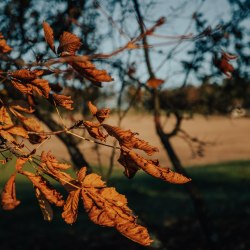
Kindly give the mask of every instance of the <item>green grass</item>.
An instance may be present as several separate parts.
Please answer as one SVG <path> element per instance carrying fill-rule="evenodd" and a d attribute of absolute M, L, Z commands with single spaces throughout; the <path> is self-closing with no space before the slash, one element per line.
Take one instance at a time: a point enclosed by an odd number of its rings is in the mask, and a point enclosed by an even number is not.
<path fill-rule="evenodd" d="M 55 219 L 50 223 L 43 221 L 31 184 L 24 177 L 18 176 L 16 185 L 18 198 L 23 202 L 13 211 L 0 211 L 0 232 L 1 249 L 55 249 L 69 249 L 71 245 L 76 249 L 144 249 L 121 236 L 112 229 L 99 227 L 91 223 L 81 206 L 77 223 L 71 226 L 64 223 L 60 216 L 60 211 L 55 208 Z M 109 186 L 115 186 L 117 190 L 127 196 L 130 208 L 139 216 L 152 232 L 157 232 L 166 244 L 168 249 L 203 249 L 199 237 L 200 231 L 193 207 L 184 185 L 175 185 L 166 183 L 142 173 L 138 174 L 134 179 L 129 180 L 122 176 L 121 171 L 117 170 L 110 181 Z M 226 241 L 230 240 L 223 249 L 248 249 L 249 240 L 247 236 L 248 219 L 250 215 L 250 161 L 240 161 L 204 166 L 186 168 L 189 174 L 198 187 L 206 202 L 209 216 L 221 235 L 222 240 Z M 6 165 L 0 166 L 0 189 L 4 184 L 14 169 L 13 162 Z M 185 245 L 190 244 L 190 248 Z M 36 247 L 32 248 L 33 243 Z"/>

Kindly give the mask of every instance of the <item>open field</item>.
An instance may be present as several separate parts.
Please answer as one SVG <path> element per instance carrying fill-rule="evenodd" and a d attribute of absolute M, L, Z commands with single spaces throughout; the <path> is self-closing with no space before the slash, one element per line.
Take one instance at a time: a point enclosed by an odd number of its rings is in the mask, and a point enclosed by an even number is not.
<path fill-rule="evenodd" d="M 204 157 L 193 158 L 188 144 L 182 139 L 178 137 L 173 138 L 172 141 L 177 152 L 184 166 L 190 166 L 222 162 L 233 160 L 245 160 L 250 159 L 250 119 L 245 118 L 233 119 L 222 117 L 213 116 L 208 118 L 201 116 L 195 116 L 194 119 L 184 120 L 182 128 L 191 135 L 209 143 L 206 147 Z M 160 149 L 160 152 L 155 154 L 154 157 L 159 159 L 162 166 L 171 166 L 170 162 L 155 132 L 153 121 L 152 117 L 146 114 L 135 114 L 127 116 L 121 126 L 124 129 L 131 129 L 131 131 L 139 133 L 140 138 L 144 139 Z M 63 146 L 57 138 L 52 138 L 42 149 L 50 150 L 58 157 L 67 161 L 69 160 L 69 156 L 64 144 Z M 94 165 L 98 165 L 97 156 L 94 150 L 94 144 L 87 142 L 82 142 L 80 147 L 87 160 Z M 109 162 L 109 158 L 111 151 L 109 148 L 101 147 L 99 149 L 103 166 L 107 166 Z M 170 129 L 174 123 L 174 119 L 170 119 L 164 121 L 166 129 Z M 114 125 L 118 124 L 115 118 L 115 115 L 111 116 L 107 121 L 108 124 Z M 106 142 L 112 143 L 112 138 Z M 75 131 L 81 133 L 83 131 Z M 66 116 L 64 121 L 67 121 Z M 116 167 L 119 167 L 117 163 Z M 88 137 L 87 133 L 85 136 Z"/>
<path fill-rule="evenodd" d="M 28 249 L 45 250 L 70 249 L 101 250 L 112 249 L 125 250 L 129 249 L 136 250 L 148 249 L 187 250 L 205 250 L 203 238 L 191 201 L 185 190 L 184 185 L 176 185 L 165 183 L 142 173 L 130 181 L 120 174 L 122 170 L 116 170 L 109 185 L 116 187 L 119 192 L 127 196 L 130 208 L 143 220 L 151 233 L 155 233 L 161 242 L 156 241 L 153 246 L 158 248 L 146 248 L 130 241 L 111 228 L 104 228 L 93 224 L 89 220 L 81 205 L 77 222 L 71 226 L 65 224 L 60 216 L 60 211 L 55 208 L 55 218 L 51 223 L 43 221 L 41 212 L 36 201 L 32 184 L 22 177 L 17 178 L 17 198 L 21 200 L 21 205 L 12 211 L 0 211 L 0 232 L 1 250 L 21 250 Z M 250 161 L 243 161 L 189 168 L 188 172 L 199 188 L 206 202 L 209 219 L 214 227 L 214 233 L 218 236 L 219 250 L 245 250 L 250 249 L 250 241 L 249 237 L 250 225 L 249 221 L 250 211 L 250 195 L 249 191 L 250 175 Z M 0 190 L 12 171 L 11 166 L 0 166 Z"/>

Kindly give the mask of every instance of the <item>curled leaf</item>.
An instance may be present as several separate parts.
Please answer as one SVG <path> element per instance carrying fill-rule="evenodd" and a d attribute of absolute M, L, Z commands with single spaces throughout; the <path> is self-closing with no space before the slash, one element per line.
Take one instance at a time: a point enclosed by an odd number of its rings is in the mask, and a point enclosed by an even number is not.
<path fill-rule="evenodd" d="M 234 70 L 233 64 L 232 66 L 229 62 L 229 61 L 237 58 L 237 56 L 236 55 L 232 55 L 223 51 L 220 59 L 216 58 L 218 57 L 216 55 L 214 59 L 214 64 L 220 71 L 226 75 L 228 79 L 230 79 L 232 78 L 232 74 Z"/>
<path fill-rule="evenodd" d="M 87 79 L 94 84 L 98 86 L 100 86 L 100 82 L 108 82 L 113 81 L 112 77 L 104 70 L 102 70 L 96 69 L 95 65 L 89 61 L 85 60 L 86 61 L 75 61 L 69 64 L 74 68 L 75 72 L 76 71 L 81 75 Z"/>
<path fill-rule="evenodd" d="M 71 96 L 60 95 L 56 94 L 52 94 L 53 99 L 57 105 L 64 107 L 64 108 L 69 110 L 73 110 L 72 103 L 73 105 L 73 100 L 71 100 Z"/>
<path fill-rule="evenodd" d="M 77 218 L 78 208 L 78 206 L 80 194 L 81 189 L 76 189 L 78 190 L 71 191 L 69 194 L 65 204 L 63 208 L 62 218 L 64 219 L 67 224 L 71 224 L 75 222 Z"/>
<path fill-rule="evenodd" d="M 97 124 L 89 121 L 85 121 L 83 124 L 87 130 L 90 136 L 98 140 L 105 141 L 107 136 L 109 135 L 105 135 L 101 132 L 100 128 L 100 124 Z"/>
<path fill-rule="evenodd" d="M 154 153 L 159 151 L 157 147 L 152 146 L 147 142 L 136 137 L 135 138 L 136 133 L 134 133 L 129 130 L 122 130 L 121 128 L 113 126 L 111 126 L 107 124 L 102 124 L 102 125 L 109 135 L 115 137 L 118 141 L 121 146 L 124 147 L 128 149 L 132 149 L 134 148 L 142 150 L 148 154 L 148 155 L 152 155 Z"/>
<path fill-rule="evenodd" d="M 98 110 L 98 109 L 90 100 L 88 103 L 88 107 L 93 116 L 95 116 Z"/>
<path fill-rule="evenodd" d="M 97 109 L 97 107 L 89 101 L 88 104 L 88 108 L 89 106 L 90 111 L 93 115 L 94 116 L 97 118 L 100 123 L 102 123 L 105 119 L 109 117 L 110 109 L 107 108 Z"/>
<path fill-rule="evenodd" d="M 12 49 L 7 43 L 2 34 L 1 32 L 0 34 L 0 53 L 7 53 L 11 51 Z"/>
<path fill-rule="evenodd" d="M 192 180 L 191 179 L 186 177 L 181 174 L 174 172 L 168 168 L 163 168 L 159 166 L 159 162 L 156 160 L 147 160 L 132 151 L 126 150 L 123 149 L 121 152 L 122 156 L 120 156 L 119 162 L 125 167 L 126 171 L 133 174 L 137 171 L 136 167 L 138 167 L 138 169 L 141 169 L 150 175 L 168 182 L 176 184 L 183 184 L 188 182 Z"/>
<path fill-rule="evenodd" d="M 117 192 L 114 188 L 108 188 L 104 187 L 100 189 L 91 186 L 88 188 L 83 188 L 81 193 L 85 210 L 88 213 L 90 220 L 99 225 L 110 227 L 114 227 L 121 233 L 125 236 L 134 241 L 146 246 L 150 245 L 152 241 L 149 236 L 148 232 L 146 228 L 137 224 L 136 222 L 136 218 L 128 207 L 126 198 L 122 195 Z"/>
<path fill-rule="evenodd" d="M 60 43 L 58 49 L 58 54 L 67 55 L 75 55 L 75 52 L 80 48 L 81 44 L 80 39 L 75 35 L 71 33 L 67 32 L 63 32 L 63 33 L 60 37 L 59 41 Z"/>
<path fill-rule="evenodd" d="M 1 200 L 2 208 L 5 210 L 12 210 L 21 203 L 20 202 L 20 201 L 16 199 L 15 181 L 16 174 L 12 174 L 11 176 L 5 185 L 1 195 Z"/>
<path fill-rule="evenodd" d="M 32 173 L 25 171 L 20 171 L 20 173 L 24 175 L 32 182 L 34 186 L 38 188 L 49 202 L 55 204 L 55 205 L 60 207 L 64 205 L 64 202 L 63 197 L 57 190 L 53 188 L 45 178 L 40 175 L 36 175 Z"/>
<path fill-rule="evenodd" d="M 54 38 L 54 33 L 51 27 L 48 23 L 44 21 L 43 23 L 43 27 L 45 39 L 52 51 L 55 53 Z"/>
<path fill-rule="evenodd" d="M 35 187 L 35 194 L 37 199 L 45 221 L 51 221 L 53 218 L 53 211 L 49 202 L 40 190 L 39 188 Z"/>
<path fill-rule="evenodd" d="M 17 171 L 21 171 L 23 167 L 23 166 L 28 160 L 28 158 L 23 158 L 21 157 L 17 159 L 15 167 Z"/>
<path fill-rule="evenodd" d="M 163 84 L 164 82 L 164 80 L 155 78 L 150 78 L 147 82 L 147 86 L 148 86 L 152 88 L 156 88 Z"/>

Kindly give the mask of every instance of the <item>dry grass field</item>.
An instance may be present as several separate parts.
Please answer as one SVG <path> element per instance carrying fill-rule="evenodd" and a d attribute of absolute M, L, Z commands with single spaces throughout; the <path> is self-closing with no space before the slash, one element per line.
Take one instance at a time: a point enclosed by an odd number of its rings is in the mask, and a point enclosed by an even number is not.
<path fill-rule="evenodd" d="M 246 118 L 231 119 L 231 118 L 216 116 L 206 117 L 197 115 L 192 119 L 184 120 L 182 128 L 192 136 L 196 137 L 204 141 L 208 142 L 208 144 L 205 148 L 205 153 L 204 157 L 192 157 L 192 154 L 188 145 L 182 138 L 176 137 L 171 140 L 184 166 L 191 166 L 216 163 L 234 160 L 250 160 L 250 119 Z M 138 132 L 140 137 L 155 146 L 159 147 L 160 151 L 153 156 L 159 159 L 162 166 L 171 166 L 170 162 L 156 134 L 152 117 L 145 114 L 133 114 L 126 117 L 121 126 L 124 129 L 130 129 L 134 132 Z M 57 138 L 52 138 L 46 145 L 42 150 L 46 150 L 50 149 L 59 159 L 69 161 L 70 158 L 66 148 Z M 93 165 L 98 165 L 96 150 L 94 150 L 95 144 L 83 140 L 80 145 L 81 150 L 88 161 Z M 99 150 L 101 157 L 101 162 L 103 166 L 107 166 L 109 163 L 109 158 L 111 151 L 109 148 L 100 146 Z M 163 120 L 165 130 L 170 130 L 174 123 L 174 119 L 170 118 L 165 121 Z M 106 121 L 108 124 L 113 125 L 117 124 L 116 116 L 114 115 Z M 74 131 L 86 137 L 90 137 L 82 131 Z M 106 143 L 113 144 L 112 138 L 109 138 Z M 119 167 L 117 162 L 116 167 Z M 66 122 L 68 120 L 64 117 Z M 117 152 L 117 158 L 119 155 Z"/>

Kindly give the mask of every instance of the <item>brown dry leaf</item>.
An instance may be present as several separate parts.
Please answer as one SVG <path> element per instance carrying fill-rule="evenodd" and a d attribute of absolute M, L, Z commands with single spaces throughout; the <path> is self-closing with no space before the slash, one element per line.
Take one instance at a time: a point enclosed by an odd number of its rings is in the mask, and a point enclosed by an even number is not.
<path fill-rule="evenodd" d="M 99 174 L 92 173 L 88 175 L 87 175 L 82 182 L 82 186 L 86 187 L 87 188 L 93 187 L 98 188 L 106 187 L 106 186 L 105 182 L 101 180 L 101 176 L 97 175 Z"/>
<path fill-rule="evenodd" d="M 150 78 L 147 82 L 147 86 L 148 86 L 152 88 L 156 88 L 163 84 L 164 82 L 164 80 L 155 78 Z"/>
<path fill-rule="evenodd" d="M 46 98 L 50 97 L 49 96 L 49 93 L 51 89 L 50 89 L 48 81 L 44 79 L 38 79 L 38 78 L 34 80 L 31 82 L 32 83 L 27 85 L 31 85 L 33 91 L 37 93 L 38 95 L 43 96 Z"/>
<path fill-rule="evenodd" d="M 11 175 L 11 176 L 5 185 L 1 195 L 1 200 L 2 208 L 5 210 L 12 210 L 21 203 L 20 202 L 20 201 L 16 199 L 15 181 L 16 174 L 15 173 Z"/>
<path fill-rule="evenodd" d="M 9 105 L 9 107 L 10 111 L 19 111 L 27 113 L 32 113 L 36 110 L 32 109 L 32 108 L 28 103 L 23 100 L 14 100 L 16 101 L 12 101 Z M 12 112 L 14 113 L 16 112 Z"/>
<path fill-rule="evenodd" d="M 215 58 L 214 60 L 214 64 L 222 73 L 226 75 L 228 79 L 231 79 L 232 77 L 232 72 L 233 74 L 234 69 L 233 65 L 232 65 L 228 62 L 237 58 L 237 56 L 235 55 L 230 54 L 223 51 L 220 59 Z"/>
<path fill-rule="evenodd" d="M 101 132 L 100 128 L 100 124 L 97 124 L 89 121 L 85 121 L 83 124 L 87 130 L 90 136 L 98 140 L 105 141 L 107 136 L 109 135 L 105 135 Z"/>
<path fill-rule="evenodd" d="M 39 134 L 29 134 L 29 141 L 33 144 L 41 143 L 43 140 L 47 138 L 47 137 L 41 134 L 44 132 L 40 124 L 35 118 L 31 117 L 28 118 L 21 115 L 18 115 L 19 120 L 23 123 L 24 128 L 29 132 L 36 132 Z"/>
<path fill-rule="evenodd" d="M 17 126 L 10 128 L 5 131 L 7 132 L 14 135 L 19 136 L 26 138 L 30 138 L 29 137 L 27 132 L 23 127 Z"/>
<path fill-rule="evenodd" d="M 55 204 L 55 205 L 60 207 L 64 205 L 64 202 L 63 197 L 57 190 L 53 188 L 45 178 L 40 175 L 36 175 L 32 173 L 25 171 L 20 171 L 20 173 L 24 175 L 32 182 L 34 186 L 38 188 L 49 202 Z"/>
<path fill-rule="evenodd" d="M 42 168 L 51 175 L 58 181 L 59 181 L 62 186 L 68 191 L 74 190 L 74 189 L 70 183 L 75 182 L 75 181 L 70 175 L 66 173 L 61 171 L 67 169 L 72 166 L 69 165 L 64 163 L 58 163 L 57 159 L 49 152 L 48 153 L 42 152 L 41 157 L 41 165 L 40 163 L 41 168 Z"/>
<path fill-rule="evenodd" d="M 136 216 L 133 215 L 132 212 L 127 205 L 127 200 L 125 196 L 120 194 L 113 188 L 107 188 L 105 184 L 97 174 L 90 174 L 85 177 L 82 184 L 81 194 L 85 210 L 88 213 L 90 220 L 99 225 L 110 227 L 114 227 L 121 233 L 125 236 L 134 241 L 146 246 L 150 244 L 152 241 L 149 236 L 147 229 L 137 224 L 136 223 Z"/>
<path fill-rule="evenodd" d="M 60 37 L 59 42 L 60 42 L 57 53 L 59 54 L 66 55 L 75 55 L 75 52 L 79 49 L 81 45 L 80 38 L 73 34 L 68 32 L 63 32 L 63 33 Z"/>
<path fill-rule="evenodd" d="M 84 180 L 85 177 L 87 172 L 87 168 L 86 167 L 82 167 L 78 172 L 77 174 L 77 178 L 80 183 Z"/>
<path fill-rule="evenodd" d="M 147 143 L 149 142 L 147 142 L 136 137 L 135 138 L 136 133 L 134 133 L 129 130 L 126 131 L 121 129 L 121 128 L 113 126 L 106 124 L 102 124 L 102 125 L 109 135 L 115 137 L 118 141 L 121 147 L 125 147 L 129 149 L 133 149 L 134 148 L 142 150 L 148 154 L 148 155 L 152 155 L 154 153 L 159 151 L 157 147 L 152 146 Z"/>
<path fill-rule="evenodd" d="M 43 27 L 45 39 L 52 51 L 55 53 L 54 38 L 54 34 L 53 30 L 50 25 L 46 22 L 44 20 L 43 25 Z"/>
<path fill-rule="evenodd" d="M 65 109 L 72 110 L 73 110 L 72 103 L 73 105 L 73 100 L 71 100 L 71 96 L 60 95 L 56 94 L 52 94 L 52 97 L 56 104 L 65 108 Z"/>
<path fill-rule="evenodd" d="M 10 77 L 15 79 L 19 81 L 26 81 L 28 82 L 36 79 L 37 77 L 37 75 L 32 71 L 25 69 L 21 69 L 19 70 L 13 71 L 8 74 Z"/>
<path fill-rule="evenodd" d="M 91 101 L 88 102 L 88 107 L 92 115 L 95 116 L 98 110 L 98 109 L 94 104 L 93 105 Z"/>
<path fill-rule="evenodd" d="M 63 208 L 62 218 L 64 219 L 67 224 L 72 224 L 76 221 L 78 212 L 78 206 L 81 189 L 76 189 L 78 190 L 71 191 L 68 196 L 65 204 Z"/>
<path fill-rule="evenodd" d="M 21 171 L 24 165 L 28 160 L 28 158 L 23 158 L 21 157 L 17 159 L 16 163 L 15 168 L 17 171 Z"/>
<path fill-rule="evenodd" d="M 4 130 L 0 130 L 0 136 L 9 142 L 16 142 L 15 139 L 11 134 Z"/>
<path fill-rule="evenodd" d="M 40 190 L 39 188 L 35 187 L 35 194 L 37 199 L 45 221 L 52 221 L 53 217 L 53 211 L 49 202 Z"/>
<path fill-rule="evenodd" d="M 136 163 L 137 162 L 132 161 L 127 157 L 122 152 L 121 150 L 120 156 L 118 160 L 119 163 L 123 166 L 124 166 L 125 170 L 124 171 L 124 175 L 129 178 L 129 179 L 134 177 L 138 170 L 140 170 L 140 169 Z"/>
<path fill-rule="evenodd" d="M 38 78 L 37 77 L 42 74 L 43 71 L 38 71 L 36 70 L 32 71 L 25 69 L 20 69 L 22 70 L 17 70 L 9 73 L 8 75 L 10 76 L 12 85 L 17 89 L 24 94 L 32 94 L 33 91 L 37 93 L 38 95 L 43 96 L 46 98 L 48 98 L 50 90 L 49 84 L 47 80 Z"/>
<path fill-rule="evenodd" d="M 14 126 L 14 124 L 9 113 L 5 107 L 3 105 L 0 110 L 0 127 L 4 129 L 6 129 L 10 128 Z"/>
<path fill-rule="evenodd" d="M 96 117 L 101 124 L 105 119 L 109 117 L 110 109 L 108 108 L 101 108 L 103 109 L 98 109 L 97 114 L 96 112 Z"/>
<path fill-rule="evenodd" d="M 123 160 L 119 162 L 127 169 L 131 168 L 134 169 L 135 165 L 150 175 L 168 182 L 176 184 L 183 184 L 188 182 L 192 180 L 191 179 L 186 177 L 181 174 L 174 172 L 168 168 L 163 168 L 159 166 L 159 164 L 158 160 L 147 160 L 140 156 L 134 152 L 123 148 L 121 152 L 122 155 L 123 153 Z"/>
<path fill-rule="evenodd" d="M 53 168 L 58 169 L 65 170 L 70 168 L 71 166 L 69 164 L 63 163 L 59 163 L 57 159 L 52 155 L 50 151 L 47 154 L 44 150 L 41 154 L 41 159 L 42 163 L 46 163 L 47 165 L 51 165 Z"/>
<path fill-rule="evenodd" d="M 12 142 L 15 141 L 14 137 L 11 135 L 21 136 L 25 138 L 29 138 L 29 137 L 26 130 L 22 127 L 18 126 L 15 126 L 13 123 L 10 115 L 6 108 L 3 105 L 0 110 L 0 121 L 1 125 L 0 126 L 0 135 L 5 139 L 8 141 Z"/>
<path fill-rule="evenodd" d="M 93 115 L 94 116 L 97 118 L 100 123 L 102 123 L 105 119 L 109 117 L 110 109 L 106 108 L 99 109 L 93 104 L 89 101 L 88 104 L 88 108 L 89 106 L 90 111 Z"/>
<path fill-rule="evenodd" d="M 2 34 L 1 32 L 0 34 L 0 53 L 7 53 L 11 51 L 12 49 L 7 43 Z"/>
<path fill-rule="evenodd" d="M 113 81 L 112 77 L 104 70 L 102 70 L 96 69 L 95 65 L 89 61 L 85 60 L 87 61 L 76 61 L 69 64 L 74 68 L 75 72 L 76 71 L 81 75 L 87 79 L 91 82 L 100 87 L 101 86 L 100 83 L 103 82 L 108 82 Z"/>

